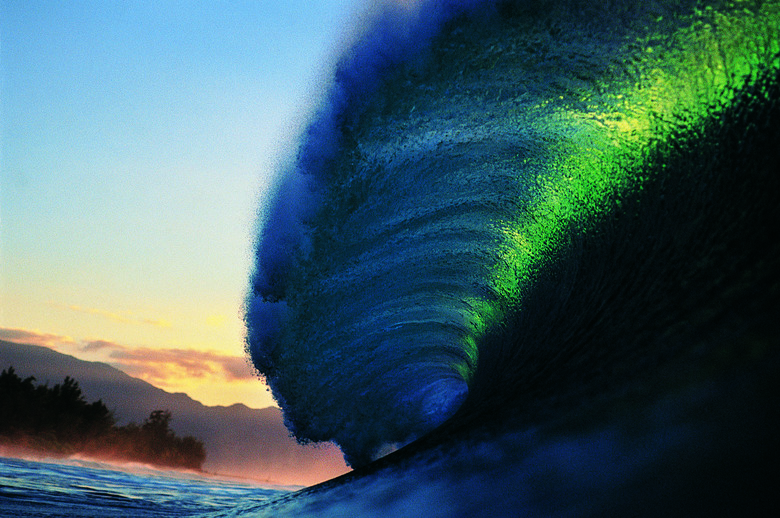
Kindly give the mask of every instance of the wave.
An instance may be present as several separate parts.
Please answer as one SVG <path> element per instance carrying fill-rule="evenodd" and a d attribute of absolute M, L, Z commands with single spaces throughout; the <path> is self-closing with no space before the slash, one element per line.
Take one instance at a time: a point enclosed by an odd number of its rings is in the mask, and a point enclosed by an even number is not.
<path fill-rule="evenodd" d="M 300 441 L 335 441 L 353 466 L 362 466 L 414 440 L 417 449 L 465 435 L 513 432 L 586 409 L 611 414 L 628 392 L 655 400 L 675 388 L 718 378 L 732 366 L 776 358 L 780 250 L 767 229 L 779 228 L 777 161 L 780 72 L 780 2 L 708 2 L 556 1 L 433 1 L 387 6 L 339 64 L 324 107 L 302 137 L 295 165 L 282 173 L 258 232 L 256 259 L 246 303 L 247 351 L 283 409 L 287 426 Z"/>

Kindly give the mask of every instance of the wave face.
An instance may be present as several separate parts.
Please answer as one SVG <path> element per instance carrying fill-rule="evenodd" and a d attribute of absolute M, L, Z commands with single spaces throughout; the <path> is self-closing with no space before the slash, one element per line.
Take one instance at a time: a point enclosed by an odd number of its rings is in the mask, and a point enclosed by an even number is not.
<path fill-rule="evenodd" d="M 780 2 L 698 2 L 571 1 L 433 1 L 387 8 L 339 64 L 325 106 L 302 138 L 296 164 L 282 174 L 259 231 L 256 262 L 246 305 L 247 351 L 284 411 L 287 425 L 300 441 L 335 441 L 354 467 L 427 435 L 420 445 L 442 442 L 444 437 L 522 429 L 627 393 L 656 394 L 721 376 L 728 365 L 776 357 L 779 249 L 766 230 L 780 227 L 778 215 L 777 141 Z"/>

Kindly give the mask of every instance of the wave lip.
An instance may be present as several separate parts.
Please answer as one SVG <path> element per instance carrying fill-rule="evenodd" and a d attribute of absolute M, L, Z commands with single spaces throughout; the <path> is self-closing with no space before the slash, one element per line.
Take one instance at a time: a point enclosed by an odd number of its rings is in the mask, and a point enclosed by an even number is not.
<path fill-rule="evenodd" d="M 461 145 L 474 139 L 441 126 L 409 137 L 401 146 L 381 140 L 365 141 L 365 152 L 373 158 L 352 179 L 337 178 L 351 129 L 370 106 L 366 102 L 392 68 L 414 59 L 449 19 L 487 2 L 461 1 L 422 2 L 416 9 L 387 7 L 339 65 L 328 102 L 303 139 L 296 166 L 281 179 L 258 241 L 256 266 L 246 307 L 248 353 L 285 411 L 287 424 L 300 440 L 336 440 L 351 464 L 365 464 L 390 444 L 405 444 L 441 423 L 454 412 L 465 397 L 468 377 L 475 367 L 475 351 L 462 348 L 463 337 L 472 334 L 470 297 L 478 280 L 473 273 L 485 259 L 479 248 L 461 239 L 466 233 L 485 243 L 496 239 L 495 231 L 486 233 L 492 202 L 476 191 L 453 197 L 444 178 L 403 202 L 396 195 L 392 205 L 382 197 L 395 190 L 413 194 L 432 170 L 426 162 L 434 147 Z M 451 159 L 448 166 L 462 170 L 464 158 Z M 410 167 L 407 173 L 395 175 L 398 162 Z"/>

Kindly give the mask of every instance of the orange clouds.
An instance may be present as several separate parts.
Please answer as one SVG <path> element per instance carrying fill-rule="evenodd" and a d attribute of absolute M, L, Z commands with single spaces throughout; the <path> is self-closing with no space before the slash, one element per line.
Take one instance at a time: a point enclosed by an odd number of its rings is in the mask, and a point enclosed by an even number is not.
<path fill-rule="evenodd" d="M 0 339 L 17 343 L 39 345 L 54 349 L 68 348 L 76 356 L 87 356 L 105 361 L 129 374 L 159 386 L 169 386 L 185 383 L 190 383 L 195 380 L 227 383 L 256 380 L 256 376 L 244 357 L 222 354 L 217 352 L 174 348 L 133 347 L 106 340 L 95 340 L 78 342 L 69 337 L 24 329 L 0 328 Z"/>
<path fill-rule="evenodd" d="M 135 348 L 124 347 L 114 343 L 108 355 L 117 366 L 129 374 L 133 375 L 155 384 L 165 384 L 172 378 L 186 378 L 190 379 L 219 378 L 228 382 L 255 379 L 255 376 L 243 357 L 231 356 L 209 351 L 202 351 L 182 349 L 154 349 L 145 347 Z M 85 347 L 95 347 L 94 343 L 90 343 Z M 100 347 L 104 347 L 101 342 Z"/>
<path fill-rule="evenodd" d="M 43 333 L 33 330 L 14 328 L 0 328 L 0 339 L 10 342 L 43 346 L 48 348 L 55 349 L 60 345 L 65 344 L 71 344 L 76 343 L 71 337 L 47 333 Z"/>

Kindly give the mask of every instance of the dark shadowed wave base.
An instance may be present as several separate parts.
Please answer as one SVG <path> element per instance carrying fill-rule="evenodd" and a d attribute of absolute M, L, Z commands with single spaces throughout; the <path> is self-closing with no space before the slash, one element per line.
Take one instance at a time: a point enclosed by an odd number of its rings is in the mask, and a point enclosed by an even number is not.
<path fill-rule="evenodd" d="M 300 440 L 334 440 L 357 469 L 352 473 L 269 504 L 242 509 L 248 514 L 448 516 L 670 516 L 759 515 L 776 504 L 780 381 L 780 244 L 775 235 L 780 223 L 780 3 L 771 1 L 703 2 L 431 2 L 418 9 L 389 10 L 342 61 L 328 106 L 306 134 L 295 166 L 281 180 L 258 240 L 257 266 L 247 303 L 248 350 L 285 411 L 287 424 Z"/>

